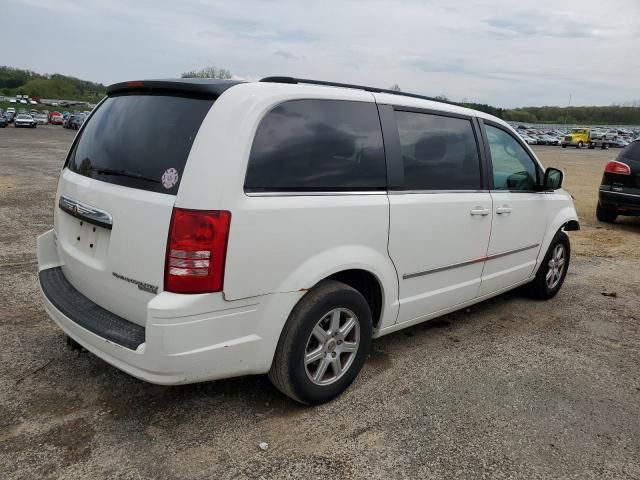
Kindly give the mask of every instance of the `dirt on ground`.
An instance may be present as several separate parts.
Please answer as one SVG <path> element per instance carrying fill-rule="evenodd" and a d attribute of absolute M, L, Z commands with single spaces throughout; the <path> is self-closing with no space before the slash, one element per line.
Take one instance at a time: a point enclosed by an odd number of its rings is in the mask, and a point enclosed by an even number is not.
<path fill-rule="evenodd" d="M 612 225 L 597 222 L 594 211 L 603 165 L 619 151 L 535 148 L 543 163 L 566 170 L 566 187 L 575 197 L 583 230 L 572 233 L 573 256 L 566 282 L 554 300 L 535 302 L 517 291 L 374 341 L 367 363 L 353 386 L 336 400 L 315 408 L 302 407 L 277 392 L 263 375 L 178 387 L 153 386 L 128 376 L 90 354 L 66 350 L 62 334 L 42 309 L 37 286 L 35 237 L 51 227 L 56 182 L 74 132 L 51 126 L 32 130 L 0 129 L 0 304 L 4 310 L 0 320 L 0 478 L 13 479 L 295 479 L 336 478 L 373 479 L 480 479 L 640 479 L 640 275 L 639 262 L 640 222 L 624 218 Z M 266 451 L 259 448 L 260 441 L 268 444 Z"/>

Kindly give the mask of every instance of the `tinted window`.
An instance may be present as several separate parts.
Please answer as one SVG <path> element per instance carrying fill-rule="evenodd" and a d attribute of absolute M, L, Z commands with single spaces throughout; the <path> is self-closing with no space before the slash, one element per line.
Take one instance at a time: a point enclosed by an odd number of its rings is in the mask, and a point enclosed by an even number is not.
<path fill-rule="evenodd" d="M 151 95 L 127 95 L 108 98 L 95 112 L 86 124 L 69 158 L 68 168 L 76 173 L 110 183 L 146 190 L 172 194 L 177 194 L 180 179 L 193 142 L 204 117 L 214 101 L 182 97 Z M 80 119 L 80 115 L 73 115 L 69 118 Z"/>
<path fill-rule="evenodd" d="M 633 141 L 623 149 L 623 150 L 620 154 L 620 158 L 624 158 L 636 161 L 640 161 L 640 141 Z"/>
<path fill-rule="evenodd" d="M 490 150 L 493 170 L 494 189 L 499 190 L 524 191 L 530 191 L 535 190 L 537 183 L 537 169 L 534 162 L 517 140 L 504 130 L 489 125 L 485 125 Z"/>
<path fill-rule="evenodd" d="M 278 105 L 266 115 L 258 127 L 251 151 L 245 183 L 245 188 L 250 191 L 332 191 L 384 189 L 386 185 L 386 172 L 381 130 L 376 106 L 372 103 L 326 100 L 295 100 Z"/>
<path fill-rule="evenodd" d="M 395 111 L 398 126 L 404 169 L 404 185 L 406 190 L 476 190 L 481 188 L 480 165 L 477 147 L 471 123 L 469 120 L 429 114 Z"/>

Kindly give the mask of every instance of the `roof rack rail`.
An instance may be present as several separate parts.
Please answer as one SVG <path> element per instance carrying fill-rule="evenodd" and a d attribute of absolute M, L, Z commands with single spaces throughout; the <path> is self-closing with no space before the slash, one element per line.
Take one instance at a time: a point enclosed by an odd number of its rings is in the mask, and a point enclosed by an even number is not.
<path fill-rule="evenodd" d="M 306 84 L 337 87 L 362 90 L 374 93 L 384 93 L 409 97 L 427 100 L 451 105 L 462 106 L 458 103 L 427 96 L 399 91 L 359 85 L 309 79 L 305 79 L 283 76 L 270 76 L 260 79 L 260 82 L 294 84 Z"/>

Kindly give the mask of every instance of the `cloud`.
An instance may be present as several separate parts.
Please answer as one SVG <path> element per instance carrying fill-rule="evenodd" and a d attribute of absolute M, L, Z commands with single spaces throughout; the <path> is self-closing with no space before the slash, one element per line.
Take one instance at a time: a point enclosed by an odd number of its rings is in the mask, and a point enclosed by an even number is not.
<path fill-rule="evenodd" d="M 545 16 L 535 15 L 532 17 L 525 18 L 519 17 L 496 17 L 486 20 L 486 24 L 493 28 L 495 33 L 514 37 L 523 36 L 544 36 L 564 38 L 586 38 L 597 37 L 600 33 L 595 23 L 581 22 L 575 20 L 564 16 L 552 15 Z"/>
<path fill-rule="evenodd" d="M 286 59 L 293 60 L 299 60 L 304 59 L 304 57 L 300 57 L 288 51 L 282 50 L 277 50 L 274 54 L 274 55 L 279 56 Z"/>
<path fill-rule="evenodd" d="M 640 37 L 636 19 L 640 17 L 640 0 L 621 0 L 603 9 L 601 0 L 560 3 L 555 0 L 475 0 L 471 2 L 452 2 L 448 0 L 368 0 L 366 4 L 356 0 L 326 0 L 318 2 L 244 0 L 232 3 L 221 0 L 85 0 L 5 0 L 3 7 L 3 27 L 6 38 L 22 38 L 24 43 L 0 42 L 1 63 L 48 72 L 59 72 L 106 83 L 136 78 L 171 77 L 194 68 L 213 66 L 230 69 L 237 78 L 255 79 L 270 75 L 287 75 L 385 87 L 397 83 L 406 91 L 430 95 L 444 94 L 453 99 L 465 98 L 499 106 L 562 104 L 571 92 L 574 104 L 618 104 L 637 97 L 637 80 L 640 76 L 640 64 L 634 60 L 640 50 Z M 47 29 L 32 29 L 33 18 L 45 18 L 60 31 L 71 31 L 83 42 L 51 42 Z"/>

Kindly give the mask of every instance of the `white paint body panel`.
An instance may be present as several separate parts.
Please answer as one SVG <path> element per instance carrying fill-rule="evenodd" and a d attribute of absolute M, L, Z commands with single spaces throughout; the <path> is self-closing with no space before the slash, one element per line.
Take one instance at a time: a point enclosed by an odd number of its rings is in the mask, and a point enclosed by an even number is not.
<path fill-rule="evenodd" d="M 473 193 L 437 193 L 389 194 L 391 220 L 389 240 L 389 252 L 400 275 L 400 302 L 399 323 L 414 320 L 455 304 L 474 299 L 478 294 L 484 262 L 480 261 L 463 266 L 428 273 L 433 270 L 482 258 L 486 255 L 491 229 L 491 215 L 470 215 L 471 209 L 482 208 L 491 211 L 492 200 L 488 192 Z M 402 275 L 417 275 L 404 279 Z"/>
<path fill-rule="evenodd" d="M 254 134 L 263 116 L 280 102 L 297 99 L 328 99 L 386 103 L 473 115 L 505 124 L 492 116 L 462 108 L 413 98 L 341 88 L 249 82 L 230 88 L 216 101 L 202 123 L 185 166 L 177 196 L 146 192 L 93 180 L 65 170 L 61 175 L 56 201 L 54 229 L 38 238 L 39 270 L 60 266 L 73 286 L 98 305 L 146 328 L 146 341 L 135 351 L 113 344 L 80 327 L 44 299 L 46 311 L 66 333 L 95 354 L 132 375 L 154 383 L 173 384 L 268 372 L 281 331 L 292 309 L 308 289 L 331 274 L 350 269 L 368 270 L 378 281 L 382 291 L 382 312 L 373 335 L 377 337 L 481 300 L 524 283 L 533 276 L 554 234 L 568 221 L 577 219 L 571 198 L 563 191 L 537 195 L 527 200 L 504 199 L 490 193 L 388 194 L 384 192 L 296 195 L 247 195 L 242 188 Z M 223 293 L 180 296 L 162 291 L 165 253 L 172 207 L 232 212 Z M 58 196 L 66 195 L 113 214 L 113 231 L 81 229 L 79 221 L 57 208 Z M 519 257 L 483 261 L 486 255 L 534 244 L 541 245 Z M 112 272 L 160 287 L 155 296 L 112 276 Z M 403 275 L 438 268 L 480 258 L 472 264 L 403 280 Z M 513 203 L 514 210 L 509 218 L 499 218 L 494 209 L 504 200 Z M 470 210 L 480 206 L 490 210 L 487 216 L 470 216 Z"/>
<path fill-rule="evenodd" d="M 493 201 L 493 218 L 490 241 L 487 256 L 498 255 L 516 250 L 522 251 L 498 257 L 486 262 L 484 267 L 479 295 L 487 294 L 508 287 L 532 276 L 548 222 L 547 201 L 547 194 L 541 193 L 511 192 L 499 192 L 495 191 L 491 193 Z M 512 210 L 508 213 L 497 213 L 500 208 Z"/>

